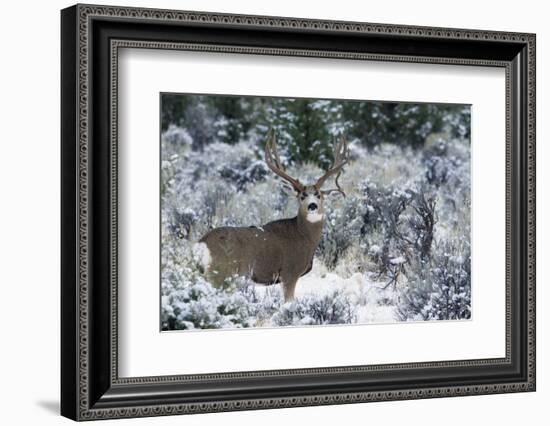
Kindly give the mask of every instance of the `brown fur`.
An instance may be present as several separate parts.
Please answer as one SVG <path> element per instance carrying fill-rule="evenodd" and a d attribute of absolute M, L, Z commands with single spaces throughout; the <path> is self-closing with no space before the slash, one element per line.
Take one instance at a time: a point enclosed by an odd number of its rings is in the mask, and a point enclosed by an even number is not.
<path fill-rule="evenodd" d="M 204 235 L 200 241 L 206 244 L 210 252 L 211 262 L 207 271 L 208 278 L 215 286 L 222 286 L 226 278 L 236 274 L 250 277 L 254 282 L 268 285 L 281 282 L 284 290 L 285 301 L 293 300 L 297 279 L 311 270 L 314 253 L 320 241 L 324 219 L 314 222 L 307 221 L 307 204 L 315 197 L 318 208 L 316 214 L 324 214 L 322 194 L 313 187 L 306 187 L 302 193 L 298 195 L 301 200 L 298 215 L 293 218 L 272 221 L 261 227 L 225 227 L 217 228 Z"/>

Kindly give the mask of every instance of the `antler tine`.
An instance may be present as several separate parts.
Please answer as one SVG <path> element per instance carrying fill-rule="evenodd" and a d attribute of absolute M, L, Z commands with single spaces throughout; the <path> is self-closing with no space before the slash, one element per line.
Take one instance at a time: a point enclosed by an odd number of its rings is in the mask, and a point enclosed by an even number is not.
<path fill-rule="evenodd" d="M 341 175 L 342 171 L 341 169 L 336 176 L 335 180 L 335 184 L 337 188 L 327 189 L 329 190 L 322 190 L 321 192 L 325 195 L 327 195 L 333 192 L 337 192 L 341 193 L 345 198 L 347 196 L 339 184 L 338 180 Z"/>
<path fill-rule="evenodd" d="M 348 163 L 349 159 L 349 150 L 346 139 L 342 136 L 338 142 L 339 143 L 335 143 L 334 154 L 334 160 L 333 164 L 325 174 L 319 178 L 315 185 L 319 189 L 321 189 L 326 180 L 331 176 L 338 173 L 337 180 L 342 171 L 343 167 Z M 337 181 L 336 183 L 338 188 L 340 188 Z M 340 189 L 338 190 L 343 193 Z"/>
<path fill-rule="evenodd" d="M 293 178 L 285 172 L 280 159 L 277 149 L 274 131 L 270 129 L 265 147 L 265 161 L 269 168 L 276 174 L 291 184 L 294 189 L 299 192 L 303 191 L 303 186 L 298 180 Z"/>

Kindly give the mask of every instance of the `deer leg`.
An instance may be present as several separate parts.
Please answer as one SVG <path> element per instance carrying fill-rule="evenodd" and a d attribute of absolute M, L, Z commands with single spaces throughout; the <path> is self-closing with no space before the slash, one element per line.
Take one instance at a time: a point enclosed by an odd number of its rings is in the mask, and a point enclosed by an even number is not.
<path fill-rule="evenodd" d="M 287 279 L 283 280 L 281 284 L 282 286 L 284 297 L 284 301 L 285 303 L 292 302 L 295 298 L 294 294 L 297 281 L 296 277 L 293 279 Z"/>

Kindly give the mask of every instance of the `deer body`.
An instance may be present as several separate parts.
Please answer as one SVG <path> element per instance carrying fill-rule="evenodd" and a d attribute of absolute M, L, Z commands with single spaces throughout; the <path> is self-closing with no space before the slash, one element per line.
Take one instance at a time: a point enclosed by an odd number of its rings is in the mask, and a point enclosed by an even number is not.
<path fill-rule="evenodd" d="M 306 186 L 285 173 L 276 152 L 274 136 L 271 132 L 266 148 L 265 157 L 267 165 L 278 175 L 290 183 L 296 192 L 299 205 L 297 217 L 273 221 L 259 227 L 222 227 L 211 230 L 200 239 L 198 244 L 203 254 L 203 262 L 208 280 L 215 286 L 222 286 L 227 278 L 237 275 L 249 276 L 256 283 L 269 285 L 281 282 L 283 290 L 285 302 L 293 300 L 296 284 L 299 278 L 311 270 L 314 253 L 320 241 L 324 222 L 324 195 L 334 191 L 343 192 L 336 181 L 338 189 L 322 190 L 322 186 L 328 177 L 340 172 L 347 161 L 347 146 L 342 139 L 335 153 L 335 164 L 313 185 Z"/>
<path fill-rule="evenodd" d="M 306 217 L 299 215 L 290 219 L 284 219 L 271 222 L 261 227 L 225 227 L 217 228 L 207 233 L 200 241 L 206 244 L 211 258 L 211 262 L 207 272 L 209 281 L 218 286 L 222 285 L 225 278 L 234 275 L 240 275 L 249 276 L 254 282 L 269 285 L 282 282 L 285 300 L 293 299 L 295 286 L 298 278 L 311 270 L 314 253 L 320 241 L 324 220 L 313 222 L 308 221 Z"/>

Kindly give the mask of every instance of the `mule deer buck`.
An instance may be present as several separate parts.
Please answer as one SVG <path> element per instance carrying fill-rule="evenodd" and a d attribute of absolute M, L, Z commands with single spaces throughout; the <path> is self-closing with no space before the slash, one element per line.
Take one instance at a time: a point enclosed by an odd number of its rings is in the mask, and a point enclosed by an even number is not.
<path fill-rule="evenodd" d="M 225 279 L 236 274 L 247 276 L 257 283 L 269 285 L 281 282 L 285 302 L 293 301 L 297 280 L 311 270 L 314 253 L 319 243 L 325 219 L 324 212 L 324 197 L 331 192 L 338 192 L 345 195 L 337 180 L 348 160 L 348 145 L 343 137 L 335 145 L 333 166 L 312 185 L 303 185 L 299 180 L 288 175 L 282 166 L 277 150 L 274 132 L 270 130 L 265 147 L 265 162 L 272 171 L 291 185 L 295 192 L 299 205 L 296 217 L 272 221 L 260 227 L 221 227 L 211 230 L 200 239 L 197 247 L 210 282 L 217 286 L 223 285 Z M 327 180 L 334 175 L 336 188 L 326 190 L 322 189 Z"/>

